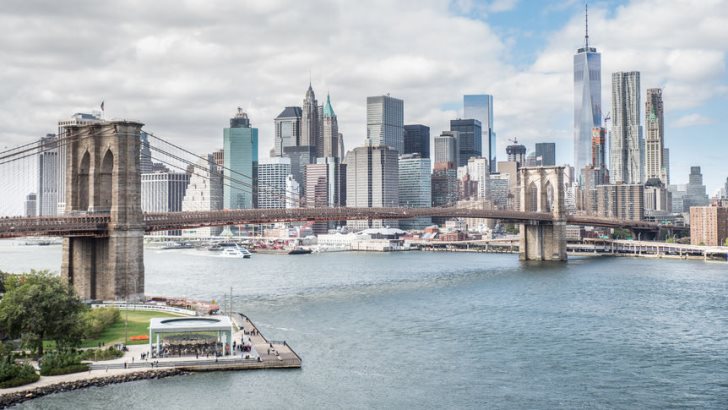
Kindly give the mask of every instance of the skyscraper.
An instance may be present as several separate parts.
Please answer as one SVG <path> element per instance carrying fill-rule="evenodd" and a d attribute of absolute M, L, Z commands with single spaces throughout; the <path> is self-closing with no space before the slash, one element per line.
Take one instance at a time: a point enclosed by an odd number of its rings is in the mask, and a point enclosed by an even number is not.
<path fill-rule="evenodd" d="M 286 157 L 275 157 L 271 158 L 264 158 L 259 161 L 258 166 L 258 208 L 286 208 L 287 195 L 286 190 L 287 177 L 291 174 L 291 159 Z"/>
<path fill-rule="evenodd" d="M 555 143 L 535 143 L 535 155 L 537 163 L 541 166 L 556 166 L 555 155 Z"/>
<path fill-rule="evenodd" d="M 423 158 L 430 158 L 430 128 L 424 125 L 418 124 L 412 124 L 410 125 L 404 125 L 404 152 L 401 154 L 412 154 L 417 153 Z"/>
<path fill-rule="evenodd" d="M 647 127 L 645 142 L 645 179 L 657 178 L 661 180 L 663 184 L 668 185 L 667 174 L 664 158 L 664 112 L 662 94 L 662 90 L 658 88 L 647 89 L 646 100 L 646 129 Z"/>
<path fill-rule="evenodd" d="M 50 216 L 57 215 L 59 198 L 59 167 L 66 162 L 59 159 L 59 147 L 55 134 L 48 134 L 41 139 L 41 147 L 38 156 L 38 183 L 36 200 L 38 209 L 36 215 L 41 216 Z"/>
<path fill-rule="evenodd" d="M 367 97 L 367 138 L 372 146 L 386 145 L 394 149 L 400 154 L 404 152 L 404 139 L 403 100 L 387 96 L 381 96 Z"/>
<path fill-rule="evenodd" d="M 516 162 L 518 167 L 522 167 L 526 165 L 525 161 L 527 149 L 524 145 L 518 143 L 516 139 L 512 139 L 513 144 L 506 146 L 507 161 L 512 162 Z"/>
<path fill-rule="evenodd" d="M 229 179 L 224 187 L 224 209 L 242 209 L 253 208 L 257 206 L 257 179 L 258 157 L 258 128 L 250 128 L 250 120 L 245 112 L 238 108 L 238 112 L 230 121 L 230 127 L 224 129 L 223 135 L 224 139 L 224 168 L 231 171 L 226 171 L 226 175 Z"/>
<path fill-rule="evenodd" d="M 305 146 L 316 146 L 316 142 L 319 134 L 319 127 L 318 104 L 313 89 L 310 83 L 303 102 L 301 124 L 301 133 L 299 143 L 298 145 Z"/>
<path fill-rule="evenodd" d="M 458 133 L 458 159 L 457 166 L 466 166 L 470 157 L 480 157 L 482 153 L 482 131 L 481 122 L 476 119 L 459 119 L 450 121 L 450 131 Z"/>
<path fill-rule="evenodd" d="M 451 168 L 456 168 L 459 161 L 459 145 L 458 147 L 459 140 L 457 132 L 447 131 L 443 131 L 440 135 L 434 138 L 434 164 L 443 163 L 449 163 Z"/>
<path fill-rule="evenodd" d="M 601 126 L 602 117 L 601 106 L 601 55 L 596 48 L 589 46 L 588 25 L 588 10 L 585 9 L 585 46 L 578 49 L 573 59 L 574 78 L 574 168 L 581 171 L 588 163 L 591 156 L 591 141 L 592 129 Z"/>
<path fill-rule="evenodd" d="M 312 208 L 323 207 L 340 207 L 346 205 L 346 191 L 347 165 L 340 162 L 338 158 L 332 157 L 318 158 L 315 164 L 307 164 L 305 168 L 306 192 L 306 207 Z"/>
<path fill-rule="evenodd" d="M 643 148 L 642 127 L 640 123 L 640 72 L 617 72 L 612 74 L 612 128 L 610 142 L 610 178 L 612 183 L 638 184 L 643 183 Z"/>
<path fill-rule="evenodd" d="M 464 108 L 463 112 L 465 118 L 475 119 L 481 122 L 481 129 L 482 133 L 481 144 L 481 155 L 488 159 L 491 174 L 496 172 L 496 134 L 494 130 L 493 103 L 493 95 L 482 94 L 480 95 L 464 95 L 463 102 Z"/>
<path fill-rule="evenodd" d="M 24 210 L 25 208 L 24 215 L 26 217 L 33 217 L 37 216 L 37 195 L 34 193 L 29 193 L 26 197 L 24 204 Z"/>
<path fill-rule="evenodd" d="M 399 207 L 399 176 L 398 155 L 397 151 L 387 146 L 369 146 L 358 147 L 348 152 L 345 162 L 347 166 L 346 203 L 347 207 Z M 368 227 L 397 226 L 397 220 L 373 220 L 369 226 L 368 221 L 349 221 L 349 225 L 356 229 Z"/>
<path fill-rule="evenodd" d="M 426 208 L 431 207 L 432 203 L 431 180 L 431 163 L 429 158 L 423 158 L 418 154 L 406 154 L 399 157 L 399 205 L 403 207 L 418 208 Z M 400 220 L 400 228 L 405 229 L 422 229 L 432 224 L 431 218 L 425 217 L 410 219 Z"/>
<path fill-rule="evenodd" d="M 218 168 L 213 155 L 209 154 L 206 159 L 200 159 L 196 164 L 190 176 L 189 182 L 182 203 L 182 211 L 188 212 L 221 210 L 223 207 L 223 183 L 222 170 Z M 221 228 L 217 227 L 207 227 L 184 230 L 182 235 L 189 236 L 210 236 L 217 235 L 221 232 Z"/>
<path fill-rule="evenodd" d="M 141 174 L 141 207 L 143 212 L 152 212 L 156 213 L 171 212 L 178 212 L 182 210 L 182 205 L 190 178 L 190 175 L 185 172 L 165 171 L 158 171 L 154 172 Z M 181 235 L 181 230 L 171 230 L 153 233 L 160 236 L 171 235 L 177 236 Z"/>
<path fill-rule="evenodd" d="M 339 157 L 339 147 L 338 149 L 339 139 L 338 124 L 337 117 L 330 102 L 330 95 L 327 94 L 327 99 L 322 111 L 323 115 L 323 145 L 320 157 Z"/>
<path fill-rule="evenodd" d="M 300 107 L 290 106 L 292 107 L 287 107 L 274 119 L 275 135 L 274 149 L 276 156 L 283 156 L 286 147 L 295 146 L 299 145 L 301 130 L 302 111 Z"/>

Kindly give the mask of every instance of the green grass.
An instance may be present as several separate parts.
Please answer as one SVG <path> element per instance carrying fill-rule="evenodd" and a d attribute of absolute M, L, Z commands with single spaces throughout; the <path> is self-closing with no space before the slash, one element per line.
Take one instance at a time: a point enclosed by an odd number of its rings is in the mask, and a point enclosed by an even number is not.
<path fill-rule="evenodd" d="M 151 318 L 160 317 L 178 317 L 179 315 L 172 314 L 164 312 L 144 311 L 128 311 L 128 336 L 149 335 L 149 322 Z M 105 330 L 98 339 L 84 340 L 80 347 L 97 347 L 101 341 L 107 347 L 116 343 L 125 343 L 125 320 L 127 316 L 127 311 L 121 310 L 121 319 Z M 147 344 L 149 341 L 129 341 L 128 345 L 141 344 Z"/>

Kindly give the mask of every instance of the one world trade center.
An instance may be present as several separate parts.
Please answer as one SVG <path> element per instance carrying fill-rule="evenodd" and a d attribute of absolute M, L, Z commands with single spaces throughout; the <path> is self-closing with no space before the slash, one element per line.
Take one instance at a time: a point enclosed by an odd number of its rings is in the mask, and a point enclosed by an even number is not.
<path fill-rule="evenodd" d="M 597 52 L 596 48 L 589 46 L 588 25 L 588 12 L 585 16 L 586 29 L 585 36 L 585 44 L 583 48 L 579 48 L 574 56 L 574 163 L 576 174 L 580 175 L 583 168 L 591 163 L 591 146 L 592 128 L 601 127 L 602 120 L 601 115 L 601 54 Z"/>

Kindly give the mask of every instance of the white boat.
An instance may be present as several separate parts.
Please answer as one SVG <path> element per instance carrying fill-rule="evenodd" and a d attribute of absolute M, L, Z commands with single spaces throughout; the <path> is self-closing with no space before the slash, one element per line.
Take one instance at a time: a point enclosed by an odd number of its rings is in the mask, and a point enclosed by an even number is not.
<path fill-rule="evenodd" d="M 236 246 L 227 246 L 220 252 L 219 256 L 229 258 L 250 258 L 251 254 L 248 250 L 242 247 Z"/>

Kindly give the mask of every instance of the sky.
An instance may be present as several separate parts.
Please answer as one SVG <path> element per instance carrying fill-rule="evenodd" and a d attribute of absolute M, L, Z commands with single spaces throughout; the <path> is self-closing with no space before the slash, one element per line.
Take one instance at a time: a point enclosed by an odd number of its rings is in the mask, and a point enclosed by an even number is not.
<path fill-rule="evenodd" d="M 3 0 L 0 6 L 0 116 L 0 148 L 17 146 L 56 130 L 57 121 L 77 112 L 97 111 L 103 99 L 106 118 L 136 119 L 146 124 L 145 130 L 202 154 L 222 147 L 222 130 L 240 106 L 259 130 L 260 157 L 266 157 L 273 145 L 273 120 L 286 106 L 301 105 L 310 79 L 321 105 L 329 92 L 348 150 L 362 144 L 366 135 L 366 96 L 389 94 L 405 102 L 405 122 L 429 125 L 433 136 L 449 128 L 449 120 L 462 116 L 462 94 L 492 93 L 498 158 L 504 158 L 508 139 L 516 138 L 531 150 L 536 142 L 556 142 L 558 163 L 573 163 L 573 54 L 584 42 L 584 1 L 489 0 L 241 1 L 176 0 L 172 1 Z M 611 106 L 611 72 L 641 71 L 643 116 L 646 88 L 662 87 L 665 105 L 665 145 L 670 149 L 671 183 L 686 183 L 691 165 L 701 166 L 710 195 L 728 178 L 726 123 L 728 119 L 728 0 L 590 1 L 589 26 L 590 44 L 602 53 L 602 102 L 605 113 Z"/>

